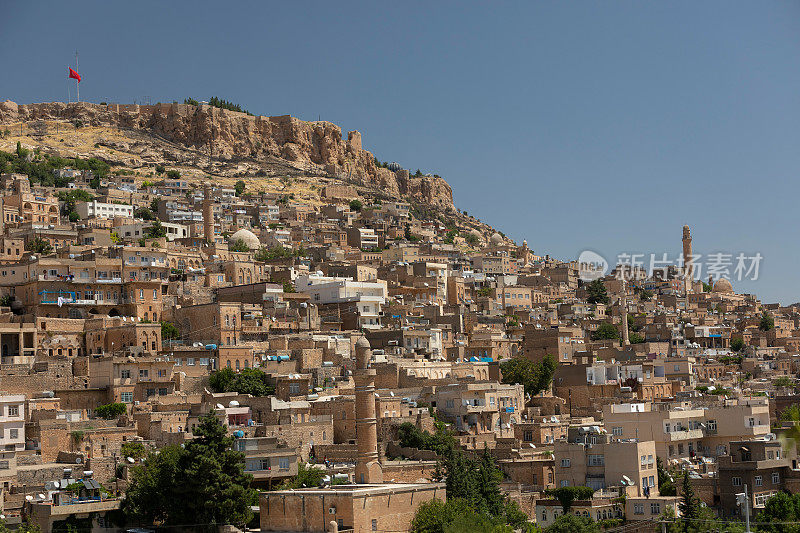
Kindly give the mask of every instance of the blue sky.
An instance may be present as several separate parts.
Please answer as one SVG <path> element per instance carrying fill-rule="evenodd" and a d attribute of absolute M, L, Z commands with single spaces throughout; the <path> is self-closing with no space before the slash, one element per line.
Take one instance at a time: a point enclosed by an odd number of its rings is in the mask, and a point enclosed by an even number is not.
<path fill-rule="evenodd" d="M 67 99 L 66 69 L 80 50 L 81 99 L 96 102 L 168 101 L 217 96 L 236 102 L 255 113 L 327 120 L 364 133 L 364 146 L 381 159 L 441 174 L 454 187 L 456 204 L 539 252 L 570 260 L 587 248 L 612 260 L 621 252 L 678 254 L 683 223 L 691 225 L 697 252 L 762 253 L 759 280 L 732 283 L 737 291 L 755 292 L 766 301 L 800 301 L 797 204 L 800 193 L 800 4 L 793 2 L 498 2 L 404 2 L 386 6 L 371 2 L 71 2 L 8 2 L 0 19 L 0 98 L 24 103 Z"/>

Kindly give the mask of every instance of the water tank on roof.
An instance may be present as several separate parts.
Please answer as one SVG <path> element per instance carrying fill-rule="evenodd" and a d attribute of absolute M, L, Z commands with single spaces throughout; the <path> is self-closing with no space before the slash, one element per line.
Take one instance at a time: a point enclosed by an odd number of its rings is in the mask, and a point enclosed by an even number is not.
<path fill-rule="evenodd" d="M 235 430 L 233 434 L 235 438 L 240 438 L 244 437 L 244 432 L 241 430 Z"/>
<path fill-rule="evenodd" d="M 238 407 L 240 406 L 239 402 L 235 400 L 231 400 L 229 403 L 229 407 Z"/>

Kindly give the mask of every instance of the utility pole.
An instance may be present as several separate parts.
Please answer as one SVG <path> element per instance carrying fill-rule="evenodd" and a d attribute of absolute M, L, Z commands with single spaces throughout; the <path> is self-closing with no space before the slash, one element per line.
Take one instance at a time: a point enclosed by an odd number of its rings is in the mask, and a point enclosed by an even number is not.
<path fill-rule="evenodd" d="M 744 509 L 745 520 L 746 528 L 745 533 L 751 533 L 750 526 L 750 522 L 749 499 L 748 495 L 747 484 L 744 484 L 744 493 L 737 493 L 736 496 L 737 505 L 742 506 Z"/>

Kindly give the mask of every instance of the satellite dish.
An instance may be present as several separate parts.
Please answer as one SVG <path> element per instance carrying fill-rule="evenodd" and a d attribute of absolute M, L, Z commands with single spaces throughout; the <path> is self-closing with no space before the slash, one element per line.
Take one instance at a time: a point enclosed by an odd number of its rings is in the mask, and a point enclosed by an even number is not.
<path fill-rule="evenodd" d="M 128 463 L 133 464 L 135 463 L 135 460 L 131 457 L 127 457 L 126 459 Z"/>
<path fill-rule="evenodd" d="M 31 501 L 33 500 L 33 496 L 31 495 L 26 495 L 25 498 L 27 501 Z"/>
<path fill-rule="evenodd" d="M 47 482 L 43 485 L 46 491 L 51 491 L 57 488 L 58 488 L 57 482 L 51 482 Z"/>
<path fill-rule="evenodd" d="M 39 499 L 43 500 L 47 498 L 46 497 L 45 494 L 41 493 L 38 494 Z"/>

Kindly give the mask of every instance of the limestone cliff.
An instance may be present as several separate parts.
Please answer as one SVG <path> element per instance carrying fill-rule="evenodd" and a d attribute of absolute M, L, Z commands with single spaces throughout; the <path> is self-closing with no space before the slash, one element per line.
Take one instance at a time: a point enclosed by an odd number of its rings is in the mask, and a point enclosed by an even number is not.
<path fill-rule="evenodd" d="M 376 166 L 372 153 L 362 148 L 360 132 L 350 131 L 345 140 L 338 126 L 327 121 L 307 122 L 287 115 L 271 117 L 256 116 L 215 108 L 208 105 L 167 104 L 147 105 L 102 105 L 86 103 L 42 103 L 22 105 L 7 101 L 0 104 L 0 124 L 64 122 L 81 123 L 86 126 L 109 127 L 147 134 L 187 149 L 176 150 L 167 145 L 154 150 L 152 146 L 113 146 L 123 151 L 139 153 L 141 162 L 148 164 L 162 160 L 188 163 L 213 170 L 223 167 L 236 168 L 237 163 L 255 163 L 243 167 L 249 169 L 258 168 L 258 163 L 284 163 L 284 168 L 330 176 L 381 189 L 391 196 L 406 196 L 418 202 L 444 208 L 453 208 L 452 189 L 442 178 L 433 176 L 413 177 L 405 169 L 396 171 Z"/>

